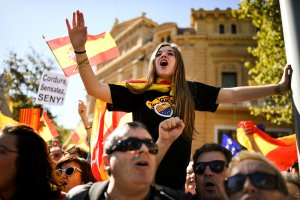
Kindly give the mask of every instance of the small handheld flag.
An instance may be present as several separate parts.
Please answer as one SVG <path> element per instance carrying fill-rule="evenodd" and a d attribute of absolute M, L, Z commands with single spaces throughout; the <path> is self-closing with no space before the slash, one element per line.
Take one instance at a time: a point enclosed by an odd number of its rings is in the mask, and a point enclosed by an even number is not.
<path fill-rule="evenodd" d="M 55 128 L 54 124 L 53 123 L 49 117 L 47 113 L 48 112 L 43 112 L 41 119 L 40 117 L 41 125 L 38 132 L 39 132 L 40 136 L 47 142 L 56 137 L 59 135 Z"/>
<path fill-rule="evenodd" d="M 85 46 L 87 55 L 91 66 L 94 66 L 98 64 L 112 59 L 120 55 L 118 48 L 114 40 L 111 36 L 109 32 L 105 32 L 94 36 L 89 34 L 87 37 L 87 41 Z M 68 36 L 64 37 L 46 41 L 49 47 L 53 53 L 56 59 L 60 65 L 66 77 L 68 77 L 78 73 L 78 70 L 75 70 L 77 65 L 76 61 L 75 56 L 74 50 L 71 44 Z"/>
<path fill-rule="evenodd" d="M 232 155 L 235 156 L 241 149 L 241 147 L 238 142 L 233 139 L 227 135 L 228 134 L 223 133 L 222 138 L 222 143 L 221 145 L 232 152 Z"/>

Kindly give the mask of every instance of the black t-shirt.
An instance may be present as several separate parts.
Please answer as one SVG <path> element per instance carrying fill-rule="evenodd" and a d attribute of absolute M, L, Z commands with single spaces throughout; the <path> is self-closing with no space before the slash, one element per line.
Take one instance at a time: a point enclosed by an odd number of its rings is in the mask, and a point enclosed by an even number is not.
<path fill-rule="evenodd" d="M 119 111 L 132 112 L 134 122 L 135 121 L 139 121 L 145 124 L 149 132 L 155 141 L 158 139 L 158 128 L 160 122 L 172 116 L 172 109 L 169 108 L 167 103 L 171 102 L 169 92 L 161 92 L 153 90 L 149 90 L 139 94 L 135 94 L 129 91 L 130 90 L 120 85 L 109 84 L 110 87 L 112 100 L 113 104 L 108 104 L 108 110 L 113 111 Z M 184 138 L 182 134 L 171 146 L 161 162 L 157 170 L 155 182 L 158 184 L 170 187 L 170 188 L 183 190 L 186 177 L 186 168 L 189 162 L 191 153 L 191 145 L 192 141 Z M 193 96 L 195 104 L 195 110 L 204 111 L 209 111 L 213 112 L 217 109 L 218 105 L 216 101 L 220 88 L 211 86 L 201 83 L 188 81 L 188 85 Z"/>

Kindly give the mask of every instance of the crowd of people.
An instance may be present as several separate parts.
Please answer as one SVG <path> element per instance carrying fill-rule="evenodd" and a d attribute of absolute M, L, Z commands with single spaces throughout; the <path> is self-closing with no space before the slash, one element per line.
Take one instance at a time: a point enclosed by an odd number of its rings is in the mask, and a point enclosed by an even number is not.
<path fill-rule="evenodd" d="M 182 133 L 185 126 L 182 120 L 176 117 L 163 121 L 159 126 L 159 138 L 155 143 L 145 125 L 139 122 L 130 122 L 120 126 L 112 132 L 105 142 L 103 158 L 105 165 L 105 169 L 109 175 L 109 180 L 97 182 L 92 173 L 90 164 L 87 159 L 75 154 L 64 154 L 60 160 L 56 161 L 50 156 L 50 152 L 46 142 L 30 127 L 25 125 L 9 126 L 2 130 L 0 136 L 0 196 L 2 200 L 24 199 L 45 199 L 54 200 L 69 199 L 73 200 L 96 199 L 189 199 L 212 200 L 259 199 L 300 199 L 300 183 L 299 172 L 296 165 L 286 172 L 280 172 L 274 164 L 269 161 L 259 152 L 242 150 L 234 158 L 229 150 L 217 143 L 207 143 L 195 150 L 191 162 L 187 168 L 185 190 L 175 190 L 170 187 L 156 184 L 154 180 L 157 168 L 171 145 Z"/>
<path fill-rule="evenodd" d="M 260 86 L 245 86 L 230 88 L 221 88 L 186 80 L 184 64 L 180 49 L 176 44 L 164 42 L 158 45 L 152 54 L 146 79 L 137 85 L 135 81 L 128 81 L 121 84 L 103 83 L 98 81 L 89 63 L 86 53 L 87 30 L 82 12 L 77 11 L 73 13 L 72 23 L 66 21 L 69 36 L 76 58 L 80 75 L 88 94 L 107 103 L 108 110 L 113 111 L 133 112 L 133 121 L 119 126 L 106 138 L 102 159 L 104 163 L 104 170 L 108 172 L 109 179 L 105 181 L 96 181 L 91 170 L 90 152 L 83 152 L 77 145 L 67 149 L 62 148 L 58 140 L 54 139 L 49 147 L 33 129 L 24 125 L 8 126 L 0 133 L 0 199 L 6 200 L 25 199 L 47 199 L 51 200 L 66 199 L 74 200 L 97 199 L 187 199 L 214 200 L 259 199 L 299 199 L 299 172 L 291 171 L 283 174 L 259 152 L 241 151 L 234 158 L 230 151 L 218 144 L 212 143 L 205 144 L 197 149 L 192 156 L 191 147 L 193 135 L 195 131 L 195 110 L 215 112 L 219 104 L 247 101 L 290 91 L 290 77 L 287 72 L 292 69 L 289 64 L 284 67 L 282 78 L 279 83 Z M 87 132 L 88 143 L 91 135 L 91 127 L 86 116 L 86 107 L 83 102 L 79 100 L 78 111 Z"/>

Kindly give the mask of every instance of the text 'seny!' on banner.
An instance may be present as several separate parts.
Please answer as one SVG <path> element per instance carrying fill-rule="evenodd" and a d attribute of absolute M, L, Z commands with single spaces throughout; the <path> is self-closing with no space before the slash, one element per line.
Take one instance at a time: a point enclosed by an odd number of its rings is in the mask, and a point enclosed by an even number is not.
<path fill-rule="evenodd" d="M 68 84 L 68 80 L 64 75 L 51 72 L 44 72 L 41 79 L 37 96 L 35 103 L 37 104 L 48 105 L 63 105 L 67 89 Z"/>

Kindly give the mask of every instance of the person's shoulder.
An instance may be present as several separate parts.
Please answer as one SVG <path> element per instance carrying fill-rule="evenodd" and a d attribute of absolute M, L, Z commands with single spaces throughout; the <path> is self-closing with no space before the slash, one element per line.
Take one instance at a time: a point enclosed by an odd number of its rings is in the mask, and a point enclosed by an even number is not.
<path fill-rule="evenodd" d="M 73 200 L 96 199 L 102 195 L 106 190 L 109 183 L 109 181 L 107 180 L 106 181 L 92 182 L 86 183 L 88 184 L 79 185 L 71 189 L 67 194 L 65 200 Z"/>
<path fill-rule="evenodd" d="M 93 184 L 93 182 L 89 182 L 89 183 L 81 185 L 76 186 L 69 191 L 66 195 L 65 199 L 63 200 L 81 200 L 85 199 L 86 195 L 87 195 L 90 188 Z"/>

